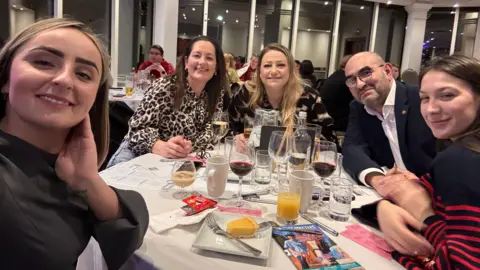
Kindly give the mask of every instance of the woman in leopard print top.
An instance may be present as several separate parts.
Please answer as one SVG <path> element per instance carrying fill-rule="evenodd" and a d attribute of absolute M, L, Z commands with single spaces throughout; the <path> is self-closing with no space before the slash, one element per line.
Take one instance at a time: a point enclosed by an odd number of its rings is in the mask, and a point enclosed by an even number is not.
<path fill-rule="evenodd" d="M 129 122 L 129 131 L 124 141 L 109 163 L 108 167 L 147 153 L 153 153 L 169 158 L 182 158 L 193 152 L 210 149 L 216 144 L 216 138 L 208 126 L 215 112 L 221 112 L 223 108 L 224 89 L 229 86 L 226 83 L 226 69 L 222 50 L 216 41 L 206 36 L 201 36 L 192 40 L 187 47 L 182 59 L 178 64 L 174 75 L 156 80 L 146 93 L 141 103 Z"/>

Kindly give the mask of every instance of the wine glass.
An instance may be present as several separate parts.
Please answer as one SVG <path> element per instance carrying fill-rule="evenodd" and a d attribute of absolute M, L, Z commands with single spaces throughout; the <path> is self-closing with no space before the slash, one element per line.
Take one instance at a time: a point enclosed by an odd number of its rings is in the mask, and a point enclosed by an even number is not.
<path fill-rule="evenodd" d="M 215 151 L 218 156 L 220 152 L 219 147 L 219 146 L 221 138 L 222 138 L 227 135 L 229 128 L 229 120 L 228 113 L 226 112 L 217 112 L 213 114 L 212 123 L 212 128 L 213 132 L 216 137 L 218 142 L 215 148 L 219 150 L 217 151 L 219 152 Z"/>
<path fill-rule="evenodd" d="M 183 189 L 186 187 L 191 186 L 194 182 L 196 178 L 196 169 L 194 163 L 190 160 L 185 159 L 174 162 L 171 174 L 171 179 L 174 185 L 180 187 L 180 190 L 174 193 L 173 197 L 177 199 L 183 199 L 190 194 Z"/>
<path fill-rule="evenodd" d="M 237 148 L 235 141 L 232 146 L 230 151 L 229 160 L 230 168 L 233 173 L 239 177 L 239 185 L 237 194 L 237 198 L 232 204 L 237 207 L 241 207 L 245 205 L 245 203 L 242 198 L 242 183 L 243 177 L 249 174 L 253 170 L 255 162 L 255 154 L 254 147 L 250 145 L 247 145 L 247 151 L 245 152 L 241 151 L 241 149 Z"/>
<path fill-rule="evenodd" d="M 325 179 L 330 176 L 335 172 L 337 165 L 337 147 L 335 143 L 329 141 L 323 140 L 319 140 L 321 141 L 315 144 L 314 154 L 312 158 L 311 167 L 316 174 L 321 178 L 320 184 L 326 192 L 327 190 L 326 185 L 330 185 Z M 319 201 L 322 202 L 323 197 L 329 194 L 319 194 Z M 324 192 L 322 193 L 328 193 Z"/>
<path fill-rule="evenodd" d="M 282 164 L 286 164 L 289 159 L 291 155 L 292 141 L 292 135 L 287 133 L 284 131 L 274 131 L 271 135 L 269 142 L 268 151 L 270 156 L 276 164 L 277 168 L 276 173 L 277 171 L 277 180 L 280 185 L 281 180 L 280 175 L 280 168 Z M 270 191 L 274 194 L 278 194 L 278 186 L 272 185 L 272 190 Z"/>

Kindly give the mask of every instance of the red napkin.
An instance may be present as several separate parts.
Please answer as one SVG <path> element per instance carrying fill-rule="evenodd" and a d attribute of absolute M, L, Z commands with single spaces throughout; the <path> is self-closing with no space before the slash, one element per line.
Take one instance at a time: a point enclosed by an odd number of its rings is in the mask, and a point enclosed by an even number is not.
<path fill-rule="evenodd" d="M 355 242 L 387 259 L 392 260 L 391 253 L 394 249 L 390 246 L 386 242 L 383 238 L 367 230 L 359 224 L 356 224 L 347 226 L 345 231 L 340 233 L 343 236 Z"/>

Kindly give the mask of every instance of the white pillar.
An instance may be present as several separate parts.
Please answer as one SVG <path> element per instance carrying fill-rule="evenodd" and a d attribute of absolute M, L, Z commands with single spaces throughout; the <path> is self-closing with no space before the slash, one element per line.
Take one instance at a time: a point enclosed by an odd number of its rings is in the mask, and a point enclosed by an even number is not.
<path fill-rule="evenodd" d="M 372 20 L 371 31 L 369 47 L 369 51 L 374 52 L 375 50 L 375 43 L 377 30 L 378 24 L 379 6 L 380 4 L 377 2 L 374 3 L 374 8 L 372 16 Z"/>
<path fill-rule="evenodd" d="M 202 31 L 202 35 L 206 36 L 207 35 L 208 27 L 208 13 L 209 1 L 204 1 L 203 12 L 203 16 Z"/>
<path fill-rule="evenodd" d="M 450 48 L 450 55 L 454 54 L 458 28 L 459 16 L 460 9 L 458 6 L 455 10 L 455 14 L 453 26 L 452 33 Z"/>
<path fill-rule="evenodd" d="M 298 25 L 300 6 L 300 0 L 296 0 L 295 2 L 295 6 L 293 10 L 294 12 L 293 17 L 293 21 L 292 30 L 290 51 L 291 51 L 293 56 L 295 56 L 296 46 L 298 30 Z"/>
<path fill-rule="evenodd" d="M 155 0 L 154 6 L 153 37 L 153 44 L 156 44 L 162 46 L 164 50 L 164 59 L 174 65 L 176 64 L 177 43 L 178 25 L 179 3 L 178 1 L 166 0 Z"/>
<path fill-rule="evenodd" d="M 63 0 L 54 0 L 54 17 L 58 18 L 62 18 L 63 16 Z"/>
<path fill-rule="evenodd" d="M 110 56 L 111 54 L 110 70 L 113 81 L 113 86 L 117 86 L 118 68 L 118 59 L 119 55 L 118 51 L 119 37 L 119 0 L 111 0 L 111 38 Z"/>
<path fill-rule="evenodd" d="M 251 4 L 249 25 L 247 49 L 247 57 L 246 61 L 250 61 L 250 59 L 253 53 L 254 32 L 255 28 L 255 22 L 256 4 L 256 0 L 251 0 L 250 3 Z"/>
<path fill-rule="evenodd" d="M 333 29 L 331 45 L 330 56 L 329 60 L 328 75 L 329 76 L 334 72 L 337 70 L 336 63 L 338 48 L 339 26 L 341 11 L 341 0 L 337 0 L 336 3 L 334 18 L 334 22 Z"/>
<path fill-rule="evenodd" d="M 419 72 L 420 70 L 422 55 L 423 45 L 425 33 L 427 14 L 427 12 L 431 9 L 432 5 L 430 4 L 418 3 L 414 3 L 405 7 L 405 8 L 408 13 L 407 27 L 405 35 L 404 47 L 402 61 L 402 65 L 401 69 L 402 71 L 410 68 Z"/>
<path fill-rule="evenodd" d="M 476 32 L 475 39 L 473 55 L 474 58 L 479 59 L 480 59 L 480 15 L 479 18 L 477 20 Z"/>

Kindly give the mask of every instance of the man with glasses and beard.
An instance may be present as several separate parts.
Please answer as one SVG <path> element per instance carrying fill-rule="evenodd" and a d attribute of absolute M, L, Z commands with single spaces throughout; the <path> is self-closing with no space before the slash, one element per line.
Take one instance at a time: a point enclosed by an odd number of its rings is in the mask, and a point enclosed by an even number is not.
<path fill-rule="evenodd" d="M 408 85 L 397 83 L 393 77 L 392 64 L 384 62 L 382 58 L 373 52 L 362 52 L 353 56 L 347 63 L 345 69 L 346 83 L 355 100 L 350 104 L 350 115 L 346 134 L 343 144 L 344 167 L 351 176 L 366 185 L 372 186 L 383 196 L 382 185 L 385 181 L 391 181 L 404 176 L 400 175 L 391 175 L 386 171 L 390 168 L 396 167 L 409 170 L 419 176 L 427 173 L 430 164 L 436 154 L 436 141 L 420 113 L 419 89 Z"/>

